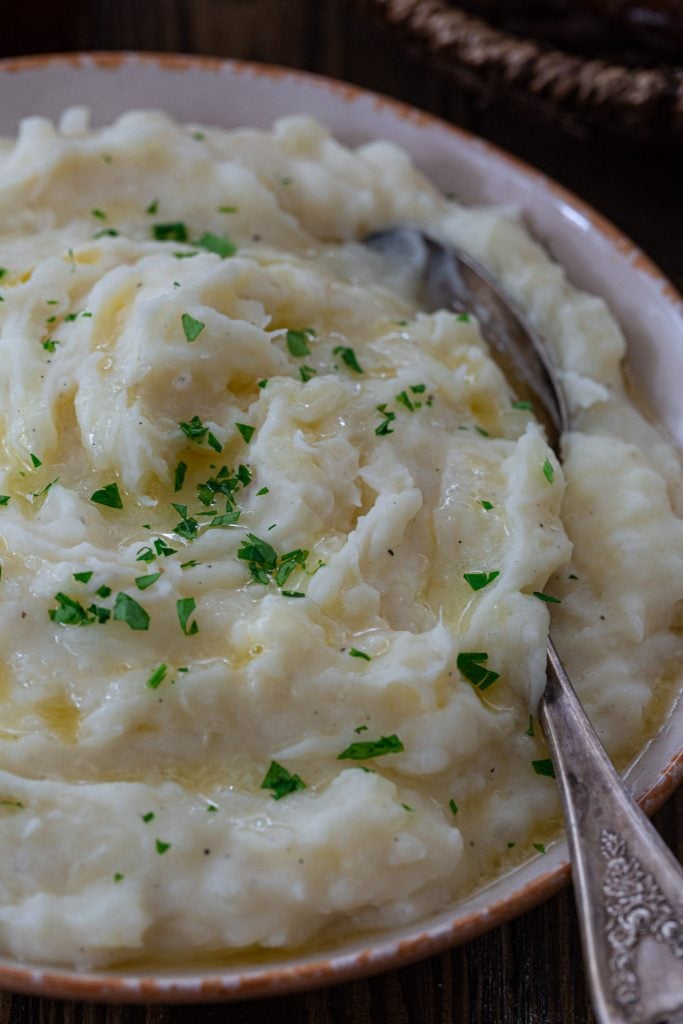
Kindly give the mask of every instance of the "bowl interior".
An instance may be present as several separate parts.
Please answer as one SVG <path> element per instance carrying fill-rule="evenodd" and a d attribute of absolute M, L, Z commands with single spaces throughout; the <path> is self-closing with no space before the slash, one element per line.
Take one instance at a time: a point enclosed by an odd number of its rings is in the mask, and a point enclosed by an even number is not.
<path fill-rule="evenodd" d="M 507 204 L 520 208 L 533 234 L 564 265 L 575 284 L 605 297 L 628 336 L 630 369 L 645 400 L 677 442 L 683 446 L 683 413 L 679 383 L 683 378 L 683 312 L 679 296 L 637 248 L 588 207 L 550 181 L 487 144 L 419 112 L 349 86 L 282 69 L 197 58 L 104 54 L 26 59 L 0 63 L 0 134 L 13 135 L 19 118 L 32 115 L 57 117 L 66 106 L 87 104 L 95 124 L 104 124 L 129 108 L 162 108 L 180 120 L 233 127 L 249 125 L 266 128 L 278 117 L 297 112 L 310 113 L 324 122 L 346 143 L 357 144 L 379 137 L 389 138 L 407 150 L 430 179 L 465 202 Z M 565 847 L 557 843 L 546 857 L 528 862 L 448 911 L 426 922 L 378 936 L 366 936 L 329 950 L 236 960 L 231 963 L 85 974 L 0 961 L 0 986 L 45 994 L 119 1000 L 193 1000 L 270 994 L 369 973 L 413 960 L 472 937 L 531 906 L 557 889 L 567 877 Z M 673 717 L 649 745 L 631 771 L 632 786 L 654 809 L 671 791 L 683 771 L 680 739 L 683 708 L 680 702 Z"/>

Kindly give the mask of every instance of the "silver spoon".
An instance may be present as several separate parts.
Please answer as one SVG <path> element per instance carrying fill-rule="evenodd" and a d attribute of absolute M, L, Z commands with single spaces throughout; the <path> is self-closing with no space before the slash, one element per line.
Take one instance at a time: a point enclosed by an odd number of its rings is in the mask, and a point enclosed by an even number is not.
<path fill-rule="evenodd" d="M 683 1024 L 683 869 L 626 789 L 606 754 L 579 701 L 552 642 L 548 639 L 547 683 L 539 705 L 539 718 L 549 744 L 563 802 L 577 906 L 594 1010 L 598 1024 Z M 558 456 L 561 436 L 570 425 L 563 396 L 544 345 L 513 300 L 478 262 L 454 245 L 444 245 L 414 228 L 404 227 L 377 232 L 365 239 L 366 246 L 383 255 L 394 272 L 419 283 L 418 304 L 427 311 L 445 308 L 474 314 L 495 358 L 518 393 L 533 400 L 536 414 L 545 427 L 548 441 Z"/>

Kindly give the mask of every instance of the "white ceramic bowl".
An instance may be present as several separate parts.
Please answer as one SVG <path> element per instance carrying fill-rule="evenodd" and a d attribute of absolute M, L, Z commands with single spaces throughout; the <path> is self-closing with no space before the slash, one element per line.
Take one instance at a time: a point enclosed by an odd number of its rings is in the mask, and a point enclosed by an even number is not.
<path fill-rule="evenodd" d="M 549 180 L 484 142 L 412 108 L 341 83 L 278 68 L 192 57 L 110 53 L 27 58 L 0 62 L 0 134 L 14 134 L 20 117 L 37 114 L 55 117 L 68 105 L 88 103 L 95 124 L 103 124 L 130 108 L 162 108 L 179 119 L 231 127 L 248 125 L 265 127 L 282 115 L 305 111 L 323 120 L 345 143 L 356 144 L 378 137 L 389 138 L 409 151 L 426 175 L 446 192 L 455 193 L 464 202 L 511 203 L 521 208 L 530 230 L 567 269 L 575 284 L 603 296 L 619 319 L 629 341 L 629 362 L 641 393 L 679 444 L 683 446 L 683 405 L 680 400 L 680 383 L 683 379 L 683 303 L 669 283 L 633 244 L 590 208 Z M 569 879 L 566 845 L 557 842 L 546 856 L 527 862 L 443 914 L 409 927 L 348 941 L 333 948 L 309 952 L 236 959 L 217 966 L 82 973 L 0 959 L 0 987 L 46 995 L 118 1001 L 193 1001 L 261 996 L 330 983 L 395 967 L 467 940 L 531 907 L 560 888 Z M 649 812 L 669 795 L 683 776 L 683 703 L 681 699 L 669 720 L 640 756 L 628 778 Z"/>

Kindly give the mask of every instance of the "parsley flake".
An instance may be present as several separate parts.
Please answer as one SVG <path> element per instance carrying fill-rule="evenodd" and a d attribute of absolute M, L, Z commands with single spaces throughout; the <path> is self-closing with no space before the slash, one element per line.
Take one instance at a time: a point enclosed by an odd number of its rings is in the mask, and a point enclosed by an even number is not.
<path fill-rule="evenodd" d="M 317 371 L 313 368 L 305 364 L 299 367 L 299 371 L 302 382 L 307 383 L 314 375 L 315 377 Z"/>
<path fill-rule="evenodd" d="M 234 423 L 243 439 L 246 443 L 249 443 L 255 431 L 255 427 L 241 423 Z"/>
<path fill-rule="evenodd" d="M 286 333 L 286 341 L 287 349 L 293 357 L 300 358 L 311 353 L 308 344 L 308 337 L 313 333 L 311 329 L 306 329 L 298 330 L 288 329 Z"/>
<path fill-rule="evenodd" d="M 177 492 L 181 490 L 183 486 L 187 470 L 187 464 L 183 461 L 179 461 L 175 469 L 174 480 L 174 492 Z"/>
<path fill-rule="evenodd" d="M 361 374 L 365 372 L 360 365 L 353 349 L 349 347 L 341 346 L 335 346 L 333 349 L 333 354 L 340 356 L 345 365 L 355 372 Z"/>
<path fill-rule="evenodd" d="M 152 226 L 152 234 L 154 239 L 158 241 L 165 241 L 186 242 L 188 239 L 188 231 L 186 225 L 182 222 L 173 222 L 169 223 L 157 224 Z"/>
<path fill-rule="evenodd" d="M 205 327 L 204 323 L 194 318 L 189 313 L 183 313 L 181 317 L 181 321 L 186 340 L 189 343 L 193 342 L 201 333 Z"/>
<path fill-rule="evenodd" d="M 148 614 L 145 610 L 135 599 L 120 591 L 116 596 L 113 614 L 113 618 L 118 621 L 126 622 L 129 627 L 133 630 L 140 631 L 145 631 L 149 629 L 150 618 Z"/>
<path fill-rule="evenodd" d="M 405 749 L 397 735 L 393 734 L 373 741 L 357 741 L 352 743 L 337 756 L 338 760 L 345 759 L 364 760 L 392 753 L 399 753 Z"/>
<path fill-rule="evenodd" d="M 527 729 L 524 734 L 529 737 L 535 737 L 533 717 L 530 713 L 528 720 L 528 725 Z"/>
<path fill-rule="evenodd" d="M 155 199 L 146 207 L 145 212 L 149 215 L 153 215 L 157 213 L 159 205 L 159 199 Z"/>
<path fill-rule="evenodd" d="M 73 574 L 73 578 L 78 582 L 87 583 L 91 579 L 93 575 L 93 571 L 86 571 L 84 572 L 78 572 Z"/>
<path fill-rule="evenodd" d="M 111 483 L 95 491 L 91 496 L 90 500 L 95 503 L 115 509 L 123 509 L 123 504 L 117 483 Z"/>
<path fill-rule="evenodd" d="M 295 792 L 305 789 L 306 785 L 298 775 L 292 774 L 285 768 L 276 761 L 272 761 L 260 787 L 262 789 L 269 789 L 273 791 L 272 794 L 273 799 L 278 800 Z"/>
<path fill-rule="evenodd" d="M 135 578 L 135 583 L 138 589 L 142 591 L 153 585 L 161 576 L 161 571 L 156 573 L 150 574 Z"/>
<path fill-rule="evenodd" d="M 490 501 L 486 500 L 480 500 L 480 503 L 484 510 L 488 511 L 493 509 L 494 507 L 492 503 Z"/>
<path fill-rule="evenodd" d="M 501 571 L 497 571 L 489 572 L 480 572 L 464 573 L 464 579 L 474 591 L 481 590 L 499 577 Z"/>
<path fill-rule="evenodd" d="M 352 647 L 349 651 L 350 656 L 368 661 L 372 660 L 371 656 L 364 652 Z"/>
<path fill-rule="evenodd" d="M 179 599 L 176 601 L 177 613 L 182 632 L 187 636 L 191 636 L 198 633 L 199 627 L 195 618 L 190 624 L 189 620 L 196 608 L 196 600 L 192 597 Z"/>
<path fill-rule="evenodd" d="M 455 801 L 455 800 L 451 798 L 448 805 L 453 815 L 456 815 L 458 812 L 458 806 Z"/>
<path fill-rule="evenodd" d="M 115 872 L 113 876 L 113 879 L 115 883 L 122 882 L 120 881 L 124 880 L 124 875 L 120 872 Z"/>
<path fill-rule="evenodd" d="M 562 603 L 561 599 L 551 595 L 545 593 L 540 591 L 534 591 L 533 596 L 542 601 L 546 603 L 558 604 Z"/>
<path fill-rule="evenodd" d="M 534 405 L 532 401 L 526 400 L 516 400 L 511 403 L 512 407 L 519 410 L 523 410 L 533 412 L 534 410 Z"/>
<path fill-rule="evenodd" d="M 551 759 L 547 758 L 545 759 L 533 760 L 531 764 L 536 774 L 547 777 L 555 778 L 555 773 L 553 764 Z"/>
<path fill-rule="evenodd" d="M 549 483 L 552 484 L 554 480 L 555 471 L 551 463 L 547 457 L 543 464 L 543 474 Z"/>
<path fill-rule="evenodd" d="M 153 690 L 156 690 L 167 676 L 167 665 L 162 663 L 153 671 L 147 680 L 145 686 Z M 148 821 L 155 816 L 150 812 L 150 814 L 143 816 L 143 821 Z"/>
<path fill-rule="evenodd" d="M 171 848 L 171 843 L 165 842 L 157 838 L 155 842 L 156 851 L 159 855 L 163 855 L 167 850 Z"/>
<path fill-rule="evenodd" d="M 11 496 L 7 495 L 0 495 L 0 507 L 7 506 L 10 500 L 11 500 Z"/>
<path fill-rule="evenodd" d="M 96 621 L 95 616 L 87 610 L 77 601 L 62 592 L 58 592 L 55 596 L 55 601 L 59 604 L 57 608 L 48 610 L 48 615 L 52 621 L 62 625 L 68 625 L 83 626 L 91 624 Z"/>
<path fill-rule="evenodd" d="M 546 853 L 546 849 L 543 843 L 533 843 L 532 845 L 534 849 L 538 851 L 539 853 L 544 854 Z"/>
<path fill-rule="evenodd" d="M 237 252 L 237 248 L 231 240 L 226 236 L 221 236 L 208 232 L 204 232 L 195 244 L 204 249 L 218 255 L 222 258 L 226 258 L 232 256 Z"/>
<path fill-rule="evenodd" d="M 470 683 L 481 691 L 487 690 L 499 677 L 499 673 L 485 668 L 483 664 L 488 660 L 488 654 L 484 652 L 460 652 L 457 657 L 456 663 L 459 671 Z"/>
<path fill-rule="evenodd" d="M 35 454 L 31 453 L 30 456 L 31 461 L 34 468 L 38 468 L 42 465 L 42 461 Z"/>

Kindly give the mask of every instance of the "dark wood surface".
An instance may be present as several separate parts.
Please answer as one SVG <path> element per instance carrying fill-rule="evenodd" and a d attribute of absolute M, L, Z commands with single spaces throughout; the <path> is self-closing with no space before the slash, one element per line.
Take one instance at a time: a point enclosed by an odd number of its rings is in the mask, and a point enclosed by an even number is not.
<path fill-rule="evenodd" d="M 683 290 L 683 153 L 565 135 L 560 126 L 550 127 L 514 117 L 499 98 L 483 106 L 396 50 L 349 0 L 26 0 L 6 21 L 0 39 L 0 56 L 68 49 L 135 49 L 195 52 L 289 65 L 344 79 L 412 103 L 462 125 L 513 152 L 572 189 L 624 229 Z M 590 1024 L 593 1020 L 588 1002 L 571 891 L 565 891 L 539 908 L 465 946 L 410 967 L 369 979 L 305 994 L 247 1003 L 154 1007 L 116 1007 L 45 1000 L 0 993 L 0 1024 L 314 1024 Z M 683 793 L 679 792 L 655 817 L 655 823 L 679 857 L 683 857 Z"/>

